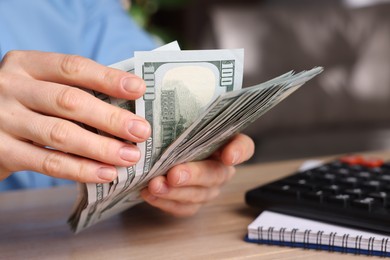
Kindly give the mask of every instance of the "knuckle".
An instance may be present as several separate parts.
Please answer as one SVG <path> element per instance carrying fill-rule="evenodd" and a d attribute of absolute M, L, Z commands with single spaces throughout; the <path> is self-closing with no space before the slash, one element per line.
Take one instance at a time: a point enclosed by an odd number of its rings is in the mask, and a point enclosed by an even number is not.
<path fill-rule="evenodd" d="M 59 152 L 51 152 L 43 159 L 42 163 L 42 167 L 43 173 L 48 173 L 49 175 L 56 176 L 60 176 L 60 174 L 62 171 L 62 157 Z"/>
<path fill-rule="evenodd" d="M 12 81 L 8 75 L 9 74 L 0 71 L 0 92 L 2 95 L 6 95 L 6 92 L 5 94 L 7 87 L 8 86 L 12 86 Z"/>
<path fill-rule="evenodd" d="M 115 83 L 115 82 L 119 81 L 118 76 L 117 78 L 118 74 L 117 71 L 114 70 L 109 68 L 104 68 L 101 74 L 101 78 L 105 85 L 110 86 L 114 85 Z"/>
<path fill-rule="evenodd" d="M 75 74 L 80 74 L 80 72 L 84 70 L 87 65 L 86 59 L 78 55 L 65 55 L 63 59 L 61 60 L 59 68 L 61 73 L 65 76 L 72 76 Z"/>
<path fill-rule="evenodd" d="M 217 186 L 222 184 L 225 183 L 227 177 L 227 173 L 223 171 L 220 170 L 217 175 L 217 179 L 216 184 Z"/>
<path fill-rule="evenodd" d="M 80 106 L 81 101 L 80 99 L 82 94 L 80 89 L 74 88 L 67 88 L 69 87 L 62 89 L 59 93 L 56 98 L 56 104 L 61 110 L 72 111 L 77 111 Z"/>
<path fill-rule="evenodd" d="M 95 157 L 99 160 L 107 161 L 108 160 L 111 158 L 113 153 L 111 151 L 115 150 L 114 149 L 113 147 L 112 149 L 110 148 L 114 145 L 113 144 L 110 139 L 102 139 L 104 140 L 100 141 L 98 149 L 96 149 L 94 150 L 95 154 Z"/>
<path fill-rule="evenodd" d="M 200 194 L 197 195 L 198 198 L 192 201 L 192 203 L 204 203 L 208 201 L 209 194 L 208 194 L 209 192 L 210 191 L 206 190 L 204 191 Z M 196 197 L 195 195 L 194 197 Z"/>
<path fill-rule="evenodd" d="M 115 127 L 119 122 L 123 122 L 124 120 L 123 112 L 121 110 L 117 109 L 116 109 L 109 113 L 106 120 L 108 126 L 113 127 Z M 119 125 L 125 125 L 123 124 L 119 123 L 121 124 Z"/>
<path fill-rule="evenodd" d="M 52 125 L 50 131 L 49 129 L 49 134 L 48 139 L 49 137 L 49 144 L 55 146 L 55 147 L 62 146 L 67 143 L 65 142 L 68 140 L 69 132 L 66 121 L 58 121 Z"/>
<path fill-rule="evenodd" d="M 4 142 L 0 142 L 0 154 L 3 155 L 8 155 L 12 152 L 11 147 L 6 147 L 8 146 L 1 144 Z M 0 156 L 0 166 L 5 166 L 5 165 L 7 162 L 6 157 L 4 156 Z"/>
<path fill-rule="evenodd" d="M 11 145 L 8 141 L 6 135 L 5 137 L 1 136 L 0 137 L 0 141 L 1 139 L 0 146 L 0 155 L 8 155 L 6 156 L 0 156 L 0 171 L 9 172 L 7 173 L 13 172 L 19 170 L 20 164 L 17 160 L 14 159 L 15 152 L 14 151 L 16 147 Z M 0 179 L 1 181 L 1 176 Z"/>
<path fill-rule="evenodd" d="M 84 173 L 88 172 L 89 169 L 87 165 L 83 163 L 81 163 L 77 169 L 76 171 L 72 172 L 72 174 L 71 178 L 77 181 L 81 182 L 85 182 L 85 178 L 86 174 Z"/>
<path fill-rule="evenodd" d="M 200 203 L 206 200 L 206 196 L 207 197 L 205 192 L 197 192 L 195 195 L 195 191 L 193 195 L 192 193 L 192 196 L 188 197 L 186 201 L 185 199 L 185 203 L 193 204 L 198 203 Z"/>
<path fill-rule="evenodd" d="M 178 202 L 184 203 L 186 205 L 195 205 L 199 203 L 204 203 L 208 201 L 209 199 L 209 195 L 212 189 L 208 188 L 194 187 L 194 188 L 187 191 L 186 195 L 180 194 L 181 195 L 177 197 L 179 198 L 170 198 L 175 200 Z"/>
<path fill-rule="evenodd" d="M 5 65 L 3 64 L 13 63 L 23 58 L 24 54 L 23 55 L 23 51 L 13 50 L 9 51 L 4 55 L 4 56 L 1 62 L 1 66 Z"/>
<path fill-rule="evenodd" d="M 169 212 L 173 215 L 176 216 L 180 216 L 180 215 L 182 212 L 182 205 L 177 202 L 173 202 L 170 208 L 166 210 Z"/>
<path fill-rule="evenodd" d="M 201 199 L 196 203 L 206 203 L 212 200 L 217 197 L 220 193 L 220 189 L 217 187 L 213 187 L 215 188 L 210 188 L 204 191 L 203 196 L 202 194 Z"/>
<path fill-rule="evenodd" d="M 210 164 L 211 172 L 214 174 L 209 174 L 212 176 L 211 181 L 211 186 L 218 186 L 222 184 L 225 180 L 226 179 L 226 175 L 220 164 L 212 164 L 212 167 Z"/>
<path fill-rule="evenodd" d="M 6 174 L 10 174 L 11 170 L 7 165 L 7 160 L 2 160 L 4 159 L 0 158 L 0 181 L 2 178 L 1 176 L 5 176 Z M 3 152 L 1 150 L 0 148 L 0 152 Z M 2 154 L 4 153 L 0 153 Z"/>
<path fill-rule="evenodd" d="M 212 189 L 211 191 L 210 189 L 207 200 L 208 201 L 212 200 L 219 196 L 220 192 L 221 192 L 220 189 Z"/>

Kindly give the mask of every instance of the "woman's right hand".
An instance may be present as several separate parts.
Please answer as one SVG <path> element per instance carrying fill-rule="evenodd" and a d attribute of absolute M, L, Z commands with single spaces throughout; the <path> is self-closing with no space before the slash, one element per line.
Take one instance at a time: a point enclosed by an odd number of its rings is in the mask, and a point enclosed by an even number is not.
<path fill-rule="evenodd" d="M 6 54 L 0 65 L 0 180 L 6 178 L 13 172 L 23 170 L 30 170 L 42 173 L 50 176 L 83 182 L 91 182 L 95 183 L 110 182 L 118 176 L 114 166 L 132 166 L 140 159 L 140 152 L 135 145 L 93 133 L 79 126 L 75 121 L 101 130 L 131 142 L 144 142 L 151 134 L 150 126 L 145 119 L 137 116 L 130 112 L 106 103 L 100 100 L 75 86 L 97 91 L 114 97 L 126 99 L 136 99 L 142 96 L 145 90 L 145 84 L 143 80 L 132 74 L 101 65 L 91 60 L 79 56 L 35 51 L 12 51 Z"/>

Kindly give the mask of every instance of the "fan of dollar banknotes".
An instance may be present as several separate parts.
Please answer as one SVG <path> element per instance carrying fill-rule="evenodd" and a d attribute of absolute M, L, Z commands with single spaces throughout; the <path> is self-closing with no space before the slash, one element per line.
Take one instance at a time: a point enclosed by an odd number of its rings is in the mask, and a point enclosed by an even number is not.
<path fill-rule="evenodd" d="M 145 117 L 152 127 L 152 135 L 146 142 L 137 144 L 141 152 L 141 159 L 134 167 L 117 167 L 118 177 L 112 183 L 96 184 L 79 184 L 79 195 L 68 221 L 73 231 L 79 232 L 103 220 L 121 212 L 141 202 L 140 190 L 145 187 L 151 178 L 164 174 L 173 166 L 184 162 L 204 159 L 226 142 L 233 135 L 242 130 L 309 80 L 323 71 L 322 67 L 318 67 L 295 74 L 290 72 L 261 84 L 242 89 L 244 51 L 242 49 L 218 50 L 181 51 L 176 41 L 150 52 L 136 52 L 135 57 L 112 65 L 111 67 L 133 73 L 144 79 L 146 83 L 146 91 L 143 97 L 135 101 L 113 98 L 101 93 L 90 91 L 93 95 L 109 103 Z M 91 129 L 99 134 L 108 136 L 108 134 L 97 129 Z"/>

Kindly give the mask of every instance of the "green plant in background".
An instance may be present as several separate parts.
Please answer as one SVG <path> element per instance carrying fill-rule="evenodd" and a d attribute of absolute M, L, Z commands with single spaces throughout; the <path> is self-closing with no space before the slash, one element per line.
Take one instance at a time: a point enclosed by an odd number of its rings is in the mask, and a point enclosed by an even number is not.
<path fill-rule="evenodd" d="M 160 25 L 155 22 L 153 18 L 161 12 L 166 13 L 174 12 L 179 10 L 183 8 L 187 5 L 190 0 L 131 0 L 131 7 L 129 11 L 130 14 L 140 26 L 153 35 L 157 37 L 162 41 L 166 43 L 177 39 L 178 35 L 174 31 L 169 28 Z"/>

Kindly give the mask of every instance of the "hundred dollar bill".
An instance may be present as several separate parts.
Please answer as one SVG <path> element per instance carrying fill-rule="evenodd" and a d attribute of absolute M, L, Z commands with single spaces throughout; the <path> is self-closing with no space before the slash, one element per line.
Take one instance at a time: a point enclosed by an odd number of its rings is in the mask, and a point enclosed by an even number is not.
<path fill-rule="evenodd" d="M 320 67 L 296 74 L 289 73 L 271 81 L 238 91 L 231 92 L 221 96 L 211 104 L 205 112 L 178 138 L 172 144 L 162 155 L 160 159 L 153 167 L 148 178 L 151 178 L 164 172 L 175 165 L 188 161 L 200 160 L 207 157 L 224 143 L 232 136 L 253 122 L 296 90 L 306 82 L 324 70 Z"/>
<path fill-rule="evenodd" d="M 171 167 L 179 163 L 202 159 L 208 156 L 233 135 L 244 128 L 274 106 L 280 102 L 297 89 L 305 82 L 321 72 L 323 68 L 316 68 L 309 71 L 296 74 L 289 73 L 278 79 L 274 80 L 252 87 L 222 95 L 209 106 L 190 127 L 181 134 L 163 153 L 161 157 L 153 166 L 149 174 L 144 181 L 146 182 L 154 176 L 163 174 Z M 142 186 L 132 188 L 128 193 L 122 193 L 122 199 L 107 209 L 107 204 L 102 204 L 93 216 L 99 216 L 103 219 L 121 211 L 140 202 L 139 195 L 139 190 Z"/>
<path fill-rule="evenodd" d="M 146 82 L 148 89 L 144 97 L 136 101 L 135 108 L 137 114 L 146 118 L 152 126 L 152 137 L 144 144 L 139 146 L 143 152 L 143 159 L 134 167 L 124 168 L 123 174 L 119 174 L 117 180 L 109 184 L 95 184 L 81 185 L 79 200 L 69 220 L 70 225 L 74 231 L 78 232 L 100 221 L 116 214 L 141 202 L 140 191 L 152 177 L 164 174 L 174 165 L 188 161 L 199 160 L 205 158 L 222 145 L 233 135 L 254 121 L 297 89 L 307 81 L 321 72 L 323 68 L 317 68 L 296 74 L 290 72 L 264 83 L 249 88 L 241 89 L 242 76 L 242 50 L 221 50 L 219 51 L 198 51 L 142 53 L 136 53 L 136 58 L 131 60 L 135 73 L 143 78 Z M 110 104 L 120 106 L 128 101 L 106 97 Z M 128 106 L 134 112 L 134 104 Z M 231 61 L 235 61 L 233 67 Z M 214 55 L 218 57 L 213 59 Z"/>
<path fill-rule="evenodd" d="M 144 143 L 137 144 L 141 152 L 141 161 L 137 164 L 136 177 L 141 181 L 146 177 L 151 168 L 165 149 L 185 130 L 191 125 L 213 100 L 230 91 L 241 89 L 242 85 L 244 52 L 241 48 L 236 50 L 220 50 L 186 51 L 144 52 L 136 52 L 135 57 L 136 61 L 135 74 L 143 78 L 146 83 L 146 92 L 144 96 L 136 101 L 136 114 L 146 119 L 152 127 L 152 136 Z"/>
<path fill-rule="evenodd" d="M 118 174 L 117 178 L 113 182 L 109 183 L 88 184 L 78 183 L 79 191 L 79 195 L 77 199 L 72 213 L 68 221 L 75 230 L 80 226 L 89 226 L 89 222 L 91 221 L 92 217 L 97 211 L 97 206 L 104 201 L 107 196 L 115 191 L 120 191 L 126 189 L 134 179 L 135 175 L 135 166 L 129 167 L 116 167 Z M 131 100 L 115 98 L 99 92 L 86 89 L 84 90 L 105 102 L 129 111 L 135 113 L 135 101 Z M 111 65 L 110 67 L 122 70 L 134 74 L 134 57 Z M 180 50 L 179 44 L 175 40 L 175 42 L 170 43 L 156 49 L 153 51 Z M 98 129 L 83 125 L 87 129 L 101 135 L 108 136 L 115 138 L 109 134 Z"/>
<path fill-rule="evenodd" d="M 191 124 L 213 99 L 229 91 L 240 89 L 242 85 L 243 63 L 243 50 L 176 51 L 163 51 L 155 52 L 137 52 L 135 59 L 131 59 L 116 65 L 111 66 L 131 72 L 134 63 L 136 68 L 135 73 L 143 78 L 147 85 L 147 91 L 142 99 L 137 100 L 136 109 L 137 114 L 147 119 L 152 127 L 152 137 L 144 143 L 138 145 L 143 153 L 142 158 L 135 167 L 117 167 L 118 179 L 109 184 L 89 184 L 83 189 L 88 195 L 88 199 L 82 198 L 84 210 L 75 210 L 70 222 L 74 229 L 78 231 L 133 205 L 139 203 L 139 190 L 131 190 L 134 185 L 145 186 L 142 177 L 147 175 L 149 169 L 164 149 Z M 135 106 L 130 101 L 117 99 L 98 93 L 93 94 L 109 103 L 131 110 Z M 151 85 L 152 77 L 154 85 Z"/>

